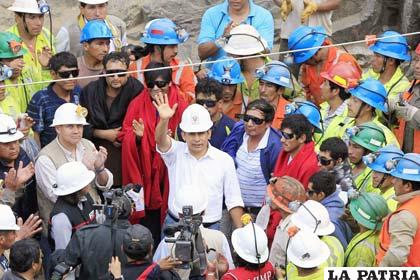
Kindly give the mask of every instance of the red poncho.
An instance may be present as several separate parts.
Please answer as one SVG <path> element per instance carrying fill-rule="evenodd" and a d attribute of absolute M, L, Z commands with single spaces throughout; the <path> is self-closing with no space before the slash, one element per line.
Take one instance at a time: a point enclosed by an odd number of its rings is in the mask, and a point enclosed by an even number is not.
<path fill-rule="evenodd" d="M 127 111 L 119 138 L 122 143 L 122 181 L 124 185 L 130 183 L 136 183 L 142 185 L 144 189 L 144 195 L 145 209 L 155 210 L 160 208 L 162 222 L 166 214 L 168 200 L 169 186 L 168 174 L 165 164 L 156 150 L 155 133 L 155 129 L 159 119 L 158 113 L 153 104 L 148 90 L 146 87 L 130 104 Z M 178 107 L 174 116 L 170 119 L 168 128 L 175 134 L 178 125 L 181 121 L 182 114 L 187 105 L 180 95 L 177 87 L 173 84 L 169 89 L 168 96 L 170 107 L 177 103 Z M 134 119 L 138 121 L 140 117 L 144 123 L 144 134 L 139 145 L 136 142 L 136 136 L 132 128 L 132 123 Z M 130 220 L 137 223 L 139 218 L 144 216 L 144 211 L 133 213 Z"/>

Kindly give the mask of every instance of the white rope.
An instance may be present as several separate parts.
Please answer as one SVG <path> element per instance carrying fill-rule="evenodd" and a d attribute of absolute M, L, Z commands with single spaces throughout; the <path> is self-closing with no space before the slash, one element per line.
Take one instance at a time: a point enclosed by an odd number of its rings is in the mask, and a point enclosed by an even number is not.
<path fill-rule="evenodd" d="M 288 54 L 316 49 L 321 49 L 325 48 L 345 46 L 364 43 L 366 44 L 368 40 L 364 38 L 363 40 L 359 40 L 340 43 L 320 46 L 316 47 L 304 48 L 296 50 L 292 50 L 276 52 L 265 54 L 261 54 L 245 56 L 237 57 L 233 58 L 236 60 L 241 60 L 245 59 L 272 56 L 283 54 Z M 216 62 L 223 62 L 232 60 L 232 57 L 227 59 L 220 59 L 212 61 L 192 62 L 193 63 L 182 64 L 175 66 L 166 66 L 157 68 L 149 69 L 145 69 L 135 70 L 117 73 L 120 74 L 131 74 L 136 73 L 138 74 L 144 72 L 153 71 L 176 68 L 181 67 L 192 66 L 190 67 L 215 63 Z M 60 79 L 41 81 L 37 81 L 6 85 L 0 86 L 0 88 L 15 87 L 27 85 L 32 85 L 65 81 L 86 79 L 104 77 L 114 76 L 117 74 L 98 74 L 88 76 Z M 398 37 L 403 36 L 407 37 L 409 36 L 420 35 L 420 31 L 408 33 L 374 38 L 369 40 L 375 41 L 380 39 L 384 39 Z"/>

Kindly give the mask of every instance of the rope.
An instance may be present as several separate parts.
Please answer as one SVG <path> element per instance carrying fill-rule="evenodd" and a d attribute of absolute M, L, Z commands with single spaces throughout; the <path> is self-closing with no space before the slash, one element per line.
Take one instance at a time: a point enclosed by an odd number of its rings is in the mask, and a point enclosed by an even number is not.
<path fill-rule="evenodd" d="M 281 54 L 288 54 L 316 49 L 321 49 L 325 48 L 345 46 L 364 43 L 367 43 L 368 40 L 366 39 L 346 42 L 316 47 L 304 48 L 296 50 L 291 50 L 276 52 L 265 54 L 261 54 L 245 56 L 237 57 L 233 58 L 236 60 L 242 60 L 251 58 L 255 58 L 271 56 L 277 56 Z M 121 72 L 118 74 L 129 74 L 160 70 L 176 68 L 181 67 L 192 66 L 190 67 L 216 63 L 217 62 L 223 62 L 232 60 L 232 58 L 228 58 L 226 59 L 220 59 L 213 61 L 205 61 L 182 64 L 175 66 L 166 66 L 157 68 L 149 69 L 144 69 Z M 114 76 L 116 74 L 99 74 L 95 75 L 62 79 L 41 81 L 37 81 L 14 84 L 4 85 L 0 86 L 0 88 L 14 87 L 28 85 L 32 85 L 65 81 L 86 79 L 104 77 Z M 420 35 L 420 31 L 396 35 L 386 36 L 378 38 L 371 39 L 368 41 L 375 41 L 380 39 L 384 39 L 398 37 L 402 36 L 407 37 L 409 36 Z"/>

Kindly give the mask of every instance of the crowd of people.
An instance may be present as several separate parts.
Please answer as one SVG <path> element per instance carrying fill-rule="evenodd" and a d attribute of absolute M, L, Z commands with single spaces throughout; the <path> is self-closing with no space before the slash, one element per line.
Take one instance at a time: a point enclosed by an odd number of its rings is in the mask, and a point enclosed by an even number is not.
<path fill-rule="evenodd" d="M 124 20 L 108 14 L 108 0 L 78 0 L 80 13 L 54 35 L 44 24 L 45 18 L 51 16 L 49 4 L 42 0 L 15 0 L 8 9 L 16 24 L 0 34 L 0 279 L 292 279 L 324 279 L 325 267 L 419 267 L 420 261 L 420 43 L 411 51 L 406 38 L 395 30 L 387 30 L 366 40 L 371 55 L 369 69 L 362 69 L 354 56 L 332 42 L 332 12 L 340 6 L 340 0 L 272 0 L 280 9 L 280 50 L 289 54 L 274 58 L 274 22 L 272 13 L 250 0 L 225 0 L 204 12 L 197 41 L 198 54 L 203 63 L 198 70 L 178 57 L 178 46 L 189 39 L 188 32 L 168 18 L 154 19 L 147 23 L 138 45 L 128 45 Z M 407 68 L 412 69 L 413 77 L 406 77 Z"/>

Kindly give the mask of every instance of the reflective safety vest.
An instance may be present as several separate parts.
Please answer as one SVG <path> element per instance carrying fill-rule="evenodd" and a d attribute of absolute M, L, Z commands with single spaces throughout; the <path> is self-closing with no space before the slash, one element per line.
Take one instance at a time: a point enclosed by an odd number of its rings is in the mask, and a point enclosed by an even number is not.
<path fill-rule="evenodd" d="M 354 178 L 354 182 L 356 189 L 356 190 L 361 191 L 367 192 L 378 193 L 380 192 L 379 189 L 373 187 L 372 176 L 372 171 L 369 167 L 365 167 L 365 168 L 358 176 Z"/>
<path fill-rule="evenodd" d="M 389 231 L 389 225 L 390 219 L 394 214 L 404 210 L 409 212 L 413 214 L 416 218 L 418 227 L 411 246 L 410 247 L 409 255 L 407 257 L 407 261 L 401 266 L 410 267 L 420 267 L 420 206 L 420 195 L 418 195 L 413 198 L 403 203 L 395 212 L 388 216 L 383 224 L 382 229 L 380 235 L 380 242 L 379 251 L 376 258 L 379 265 L 387 252 L 390 246 L 392 246 L 391 241 L 391 237 Z"/>
<path fill-rule="evenodd" d="M 387 203 L 390 213 L 394 212 L 397 208 L 398 202 L 394 199 L 395 197 L 395 192 L 394 187 L 391 187 L 383 193 L 381 193 L 381 195 L 385 200 Z"/>
<path fill-rule="evenodd" d="M 323 242 L 327 244 L 330 250 L 330 256 L 327 260 L 327 266 L 330 267 L 343 267 L 344 265 L 344 250 L 343 246 L 339 240 L 334 236 L 322 236 L 321 239 Z"/>
<path fill-rule="evenodd" d="M 345 267 L 372 267 L 376 266 L 376 262 L 375 258 L 377 250 L 379 243 L 378 233 L 371 230 L 361 233 L 356 234 L 349 243 L 347 248 L 345 252 Z"/>

